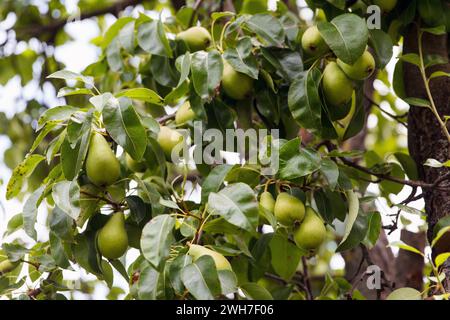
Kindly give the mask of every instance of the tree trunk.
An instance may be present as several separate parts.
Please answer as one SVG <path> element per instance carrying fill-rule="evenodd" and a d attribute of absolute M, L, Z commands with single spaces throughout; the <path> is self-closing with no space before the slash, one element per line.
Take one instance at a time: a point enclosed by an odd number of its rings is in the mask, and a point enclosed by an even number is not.
<path fill-rule="evenodd" d="M 449 168 L 434 168 L 423 165 L 427 159 L 432 158 L 445 163 L 449 158 L 449 144 L 432 112 L 427 108 L 411 106 L 408 117 L 408 145 L 410 153 L 417 164 L 420 179 L 431 184 L 449 172 Z M 439 219 L 450 214 L 450 189 L 442 190 L 431 189 L 423 190 L 428 224 L 427 238 L 431 242 L 433 235 L 433 228 Z M 450 115 L 450 77 L 438 77 L 430 81 L 430 89 L 440 116 Z M 420 98 L 428 100 L 423 82 L 418 68 L 414 64 L 404 63 L 404 83 L 407 96 Z M 430 54 L 439 55 L 447 59 L 448 55 L 448 42 L 447 35 L 439 36 L 425 33 L 423 37 L 423 48 L 425 56 Z M 411 25 L 404 38 L 404 54 L 411 53 L 418 53 L 418 44 L 417 29 L 416 25 Z M 450 63 L 432 66 L 426 70 L 428 75 L 438 70 L 450 72 Z M 441 250 L 433 249 L 433 256 L 439 254 Z M 450 279 L 448 275 L 446 280 Z"/>

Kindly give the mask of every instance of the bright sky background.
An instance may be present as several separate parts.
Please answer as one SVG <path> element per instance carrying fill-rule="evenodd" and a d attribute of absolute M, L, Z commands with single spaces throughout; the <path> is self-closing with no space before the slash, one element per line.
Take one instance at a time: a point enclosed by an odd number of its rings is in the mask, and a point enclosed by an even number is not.
<path fill-rule="evenodd" d="M 64 63 L 68 70 L 79 72 L 91 63 L 96 61 L 100 53 L 100 49 L 89 43 L 91 39 L 98 36 L 100 31 L 95 21 L 85 20 L 67 24 L 65 28 L 73 40 L 62 46 L 58 47 L 55 53 L 56 59 Z M 33 81 L 22 89 L 19 77 L 15 77 L 4 87 L 0 86 L 0 111 L 6 112 L 8 117 L 12 117 L 14 113 L 22 111 L 25 106 L 15 101 L 21 96 L 28 98 L 34 97 L 40 100 L 44 100 L 49 106 L 56 106 L 62 104 L 63 100 L 57 98 L 52 86 L 45 86 L 43 95 L 36 96 L 37 83 Z M 0 187 L 0 235 L 6 229 L 6 221 L 12 216 L 21 212 L 23 204 L 16 200 L 6 201 L 5 196 L 6 184 L 10 176 L 11 172 L 3 162 L 3 153 L 12 144 L 6 136 L 0 136 L 0 180 L 4 180 Z M 46 241 L 45 213 L 40 212 L 38 216 L 38 223 L 37 227 L 40 241 Z M 75 268 L 75 272 L 65 271 L 65 277 L 73 279 L 81 278 L 92 279 L 96 277 L 87 275 L 84 271 Z M 389 207 L 381 201 L 377 201 L 377 205 L 383 216 L 384 224 L 389 224 L 389 220 L 386 216 L 390 211 Z M 101 285 L 96 288 L 94 296 L 100 299 L 105 297 L 108 291 L 105 285 Z M 399 202 L 409 196 L 409 187 L 405 187 L 403 191 L 392 199 Z M 116 274 L 115 279 L 115 284 L 124 288 L 129 288 L 127 284 L 120 275 Z M 66 6 L 70 11 L 75 12 L 77 0 L 65 0 Z M 0 40 L 5 36 L 4 29 L 12 21 L 8 20 L 0 23 Z M 300 12 L 303 19 L 311 19 L 313 15 L 312 10 L 305 9 Z M 415 229 L 421 220 L 414 216 L 406 214 L 407 218 L 415 222 L 409 227 Z M 338 256 L 332 260 L 333 267 L 342 267 L 343 259 Z M 392 80 L 392 71 L 397 59 L 393 59 L 387 68 Z M 381 82 L 376 82 L 376 89 L 382 92 L 388 90 Z M 390 241 L 399 240 L 399 230 L 388 237 Z M 376 126 L 376 117 L 371 117 L 368 124 L 370 128 Z M 423 206 L 423 199 L 410 205 L 421 209 Z M 138 252 L 134 249 L 129 252 L 129 260 L 132 261 Z M 110 25 L 114 22 L 115 18 L 109 14 L 106 20 Z M 139 6 L 131 12 L 134 16 L 143 9 Z M 371 185 L 369 190 L 377 193 L 377 185 Z M 157 18 L 159 14 L 155 12 L 146 13 Z M 304 1 L 297 1 L 300 7 L 305 7 Z M 82 299 L 86 297 L 77 293 L 76 298 Z M 165 17 L 170 13 L 164 11 L 160 16 Z M 275 2 L 269 1 L 272 8 Z M 24 50 L 20 45 L 17 50 Z M 397 48 L 394 58 L 399 53 Z M 41 3 L 37 0 L 32 2 Z"/>

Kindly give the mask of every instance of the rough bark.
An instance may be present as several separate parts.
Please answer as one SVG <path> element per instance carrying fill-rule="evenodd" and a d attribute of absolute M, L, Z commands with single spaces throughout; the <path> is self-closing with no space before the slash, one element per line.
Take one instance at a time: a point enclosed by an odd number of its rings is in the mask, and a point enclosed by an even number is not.
<path fill-rule="evenodd" d="M 426 182 L 432 183 L 449 172 L 449 168 L 434 168 L 422 165 L 427 159 L 432 158 L 444 163 L 449 157 L 449 145 L 435 117 L 429 109 L 411 106 L 408 117 L 408 146 L 411 155 L 417 163 L 420 178 Z M 449 190 L 440 190 L 430 189 L 426 190 L 424 196 L 428 225 L 428 241 L 432 240 L 433 227 L 439 219 L 450 214 L 450 187 Z M 440 116 L 450 115 L 450 77 L 439 77 L 430 81 L 430 89 Z M 427 98 L 422 78 L 417 67 L 411 64 L 404 63 L 404 81 L 406 94 L 410 97 Z M 423 39 L 423 47 L 425 54 L 433 54 L 448 57 L 447 36 L 437 36 L 425 33 Z M 418 53 L 418 46 L 417 31 L 416 26 L 412 25 L 404 39 L 404 53 Z M 427 71 L 428 75 L 438 70 L 450 72 L 450 63 L 430 67 Z"/>
<path fill-rule="evenodd" d="M 411 287 L 421 291 L 423 290 L 423 280 L 424 260 L 420 255 L 404 250 L 400 250 L 396 262 L 396 267 L 395 284 L 397 288 L 406 287 Z M 426 241 L 426 236 L 425 232 L 420 232 L 416 233 L 405 230 L 401 230 L 401 240 L 405 243 L 414 247 L 423 253 Z"/>

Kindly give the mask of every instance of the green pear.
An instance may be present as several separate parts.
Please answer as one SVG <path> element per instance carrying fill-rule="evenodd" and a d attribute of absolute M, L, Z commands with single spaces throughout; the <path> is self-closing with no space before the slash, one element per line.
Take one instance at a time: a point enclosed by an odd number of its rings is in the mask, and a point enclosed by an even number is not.
<path fill-rule="evenodd" d="M 261 195 L 259 204 L 260 206 L 268 211 L 273 213 L 274 211 L 275 205 L 275 201 L 271 193 L 267 191 L 264 191 Z"/>
<path fill-rule="evenodd" d="M 157 141 L 161 147 L 167 159 L 170 159 L 173 148 L 183 141 L 183 136 L 178 132 L 177 131 L 166 126 L 161 126 L 158 134 Z"/>
<path fill-rule="evenodd" d="M 277 197 L 274 208 L 274 213 L 277 220 L 280 224 L 287 226 L 292 226 L 296 222 L 300 222 L 304 219 L 305 211 L 305 206 L 301 200 L 285 192 L 281 192 Z"/>
<path fill-rule="evenodd" d="M 397 0 L 374 0 L 373 3 L 374 4 L 380 7 L 380 9 L 384 12 L 389 12 L 393 9 L 394 9 L 397 3 Z"/>
<path fill-rule="evenodd" d="M 0 264 L 0 275 L 2 275 L 10 272 L 17 268 L 20 263 L 19 261 L 13 262 L 8 259 L 1 261 Z"/>
<path fill-rule="evenodd" d="M 181 125 L 194 119 L 195 118 L 195 114 L 191 107 L 190 103 L 189 101 L 185 101 L 179 108 L 176 113 L 175 116 L 175 122 L 177 125 Z"/>
<path fill-rule="evenodd" d="M 127 167 L 131 170 L 131 171 L 140 173 L 145 172 L 146 168 L 146 166 L 145 162 L 141 161 L 141 162 L 134 160 L 127 152 L 125 158 Z"/>
<path fill-rule="evenodd" d="M 187 253 L 193 258 L 193 262 L 199 258 L 204 255 L 208 255 L 212 257 L 215 263 L 217 271 L 218 270 L 228 270 L 232 271 L 232 269 L 231 265 L 227 259 L 221 254 L 217 252 L 200 245 L 192 244 L 191 244 Z"/>
<path fill-rule="evenodd" d="M 311 207 L 307 207 L 305 217 L 303 221 L 297 228 L 294 232 L 294 240 L 298 247 L 308 250 L 312 250 L 316 249 L 324 242 L 326 235 L 326 228 L 321 218 L 317 214 Z"/>
<path fill-rule="evenodd" d="M 99 232 L 97 240 L 98 249 L 103 256 L 109 259 L 116 259 L 124 255 L 128 247 L 128 238 L 127 233 L 125 228 L 124 217 L 123 212 L 116 212 L 111 216 L 107 222 Z"/>
<path fill-rule="evenodd" d="M 340 108 L 344 108 L 348 103 L 351 99 L 353 92 L 353 83 L 340 68 L 336 62 L 330 62 L 325 68 L 324 73 L 323 71 L 322 85 L 325 98 L 329 106 Z"/>
<path fill-rule="evenodd" d="M 190 52 L 194 52 L 206 49 L 210 45 L 211 41 L 211 36 L 208 30 L 203 27 L 196 26 L 188 29 L 177 34 L 176 39 L 183 41 L 186 45 Z"/>
<path fill-rule="evenodd" d="M 237 71 L 224 59 L 224 64 L 223 73 L 221 83 L 222 88 L 227 96 L 236 100 L 241 100 L 247 97 L 251 92 L 253 88 L 253 79 L 247 75 L 243 73 Z"/>
<path fill-rule="evenodd" d="M 316 57 L 324 54 L 329 51 L 329 48 L 325 41 L 318 30 L 317 26 L 310 26 L 304 33 L 301 40 L 302 47 L 305 53 L 311 56 Z"/>
<path fill-rule="evenodd" d="M 92 136 L 90 142 L 89 149 L 86 161 L 86 173 L 91 182 L 98 186 L 103 186 L 112 184 L 120 177 L 120 164 L 105 138 L 99 133 L 95 132 Z"/>
<path fill-rule="evenodd" d="M 356 80 L 363 80 L 369 77 L 374 72 L 375 68 L 375 61 L 373 56 L 369 51 L 365 51 L 356 61 L 353 65 L 350 65 L 345 63 L 339 59 L 336 60 L 339 66 L 349 78 Z"/>
<path fill-rule="evenodd" d="M 268 10 L 267 1 L 268 0 L 244 0 L 241 8 L 239 13 L 244 14 L 254 14 L 263 13 L 267 11 Z"/>

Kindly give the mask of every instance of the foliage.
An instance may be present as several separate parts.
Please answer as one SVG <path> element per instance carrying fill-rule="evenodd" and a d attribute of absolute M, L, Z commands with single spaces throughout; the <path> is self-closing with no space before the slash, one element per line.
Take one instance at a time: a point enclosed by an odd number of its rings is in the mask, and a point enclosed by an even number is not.
<path fill-rule="evenodd" d="M 40 85 L 50 84 L 57 92 L 61 105 L 50 109 L 43 101 L 26 101 L 25 111 L 3 121 L 13 146 L 5 152 L 5 163 L 14 170 L 7 186 L 7 198 L 21 197 L 25 199 L 23 211 L 8 222 L 7 235 L 24 230 L 28 241 L 19 238 L 3 244 L 0 259 L 19 263 L 27 268 L 26 275 L 19 277 L 19 267 L 0 279 L 0 294 L 26 299 L 63 299 L 61 292 L 75 290 L 73 284 L 63 278 L 62 270 L 71 270 L 76 264 L 111 288 L 111 299 L 119 294 L 113 278 L 119 274 L 130 284 L 125 299 L 293 299 L 297 298 L 340 299 L 359 295 L 338 271 L 329 269 L 330 249 L 338 253 L 362 246 L 373 247 L 382 229 L 381 217 L 372 202 L 378 197 L 405 212 L 415 210 L 406 205 L 393 203 L 389 196 L 400 193 L 404 185 L 428 187 L 418 178 L 416 165 L 398 142 L 397 120 L 402 123 L 402 116 L 385 117 L 379 103 L 390 100 L 393 113 L 399 113 L 393 92 L 384 98 L 377 92 L 367 98 L 364 81 L 347 79 L 351 93 L 344 103 L 335 104 L 322 84 L 325 66 L 338 59 L 351 66 L 368 50 L 374 56 L 379 80 L 394 88 L 397 96 L 414 106 L 430 108 L 439 118 L 431 96 L 425 101 L 403 96 L 403 80 L 397 72 L 391 85 L 384 69 L 404 30 L 418 14 L 427 24 L 419 33 L 446 34 L 444 13 L 432 5 L 426 8 L 423 1 L 402 1 L 391 12 L 382 14 L 382 30 L 368 30 L 365 19 L 365 5 L 348 8 L 345 1 L 306 1 L 316 14 L 313 22 L 329 49 L 317 56 L 305 54 L 301 37 L 309 25 L 279 0 L 275 12 L 263 7 L 257 12 L 238 12 L 220 12 L 216 2 L 193 8 L 188 6 L 178 9 L 152 1 L 144 1 L 144 10 L 133 16 L 126 11 L 104 31 L 101 17 L 102 36 L 91 41 L 102 51 L 99 59 L 79 73 L 68 71 L 45 48 L 45 44 L 56 47 L 66 42 L 69 36 L 62 28 L 34 33 L 28 30 L 54 24 L 51 12 L 67 17 L 66 8 L 58 1 L 49 1 L 48 14 L 40 14 L 38 7 L 17 1 L 0 4 L 0 17 L 16 12 L 16 39 L 31 48 L 20 52 L 2 52 L 0 84 L 5 84 L 17 74 L 23 86 L 37 78 Z M 193 135 L 193 121 L 200 121 L 207 129 L 256 128 L 279 129 L 279 169 L 275 176 L 264 175 L 262 165 L 236 164 L 189 165 L 172 163 L 168 142 L 179 139 L 166 129 L 185 129 Z M 307 250 L 296 244 L 294 235 L 302 218 L 287 226 L 277 223 L 276 213 L 259 205 L 260 194 L 269 191 L 275 199 L 284 190 L 312 209 L 327 229 L 321 246 Z M 125 212 L 124 226 L 129 249 L 139 253 L 131 264 L 126 253 L 108 259 L 101 254 L 98 236 L 113 214 Z M 370 133 L 377 142 L 369 152 L 349 149 L 347 143 L 366 126 L 367 99 L 373 107 L 370 112 L 380 123 Z M 106 152 L 95 152 L 91 165 L 92 136 L 102 135 L 120 165 L 119 178 L 111 180 L 107 166 L 98 167 Z M 198 21 L 210 34 L 203 48 L 199 48 L 176 36 Z M 413 62 L 423 71 L 441 59 L 424 63 L 427 57 L 403 54 L 396 67 Z M 36 225 L 39 208 L 48 209 L 46 241 L 37 236 Z M 192 112 L 182 124 L 176 122 L 170 108 L 179 109 L 188 100 Z M 104 9 L 104 2 L 80 1 L 81 13 Z M 147 10 L 161 10 L 166 6 L 172 11 L 172 17 L 162 20 L 155 18 Z M 319 273 L 324 280 L 312 288 L 306 275 L 308 268 Z M 26 280 L 35 283 L 39 289 L 20 295 L 16 291 Z M 191 255 L 188 250 L 197 243 L 217 254 Z M 226 67 L 234 73 L 234 88 L 224 91 Z M 106 175 L 108 183 L 96 183 L 89 171 Z M 439 255 L 432 264 L 439 278 L 438 268 L 446 259 Z M 379 183 L 379 194 L 375 195 L 367 189 L 370 182 Z M 42 48 L 33 52 L 31 37 L 36 37 Z M 40 63 L 39 75 L 32 74 L 35 61 Z M 337 83 L 332 88 L 339 95 L 343 92 Z M 440 71 L 429 78 L 449 75 Z M 195 191 L 202 193 L 197 199 L 190 194 Z M 326 14 L 326 21 L 320 20 L 320 14 Z"/>

